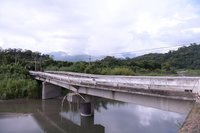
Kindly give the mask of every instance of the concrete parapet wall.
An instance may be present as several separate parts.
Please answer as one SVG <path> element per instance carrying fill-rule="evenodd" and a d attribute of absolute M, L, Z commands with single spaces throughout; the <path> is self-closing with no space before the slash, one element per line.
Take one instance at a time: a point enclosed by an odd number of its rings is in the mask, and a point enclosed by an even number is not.
<path fill-rule="evenodd" d="M 178 97 L 182 99 L 189 99 L 187 98 L 195 99 L 195 97 L 199 96 L 200 92 L 200 77 L 168 77 L 146 76 L 106 76 L 98 75 L 91 77 L 86 77 L 85 74 L 83 76 L 79 76 L 76 74 L 72 76 L 63 74 L 55 74 L 43 72 L 36 72 L 30 71 L 30 74 L 33 75 L 36 79 L 48 82 L 52 84 L 66 88 L 75 92 L 76 92 L 79 87 L 93 88 L 96 89 L 112 91 L 119 92 L 124 92 L 128 93 L 132 92 L 137 93 L 141 93 L 146 95 L 150 94 L 151 95 L 169 97 Z"/>
<path fill-rule="evenodd" d="M 200 77 L 176 77 L 146 76 L 114 76 L 92 75 L 75 73 L 55 72 L 49 72 L 51 73 L 43 72 L 36 72 L 30 71 L 30 74 L 36 77 L 42 77 L 46 79 L 54 80 L 58 80 L 67 83 L 71 85 L 86 86 L 98 86 L 114 87 L 120 89 L 124 87 L 135 88 L 148 89 L 161 90 L 180 91 L 182 92 L 187 91 L 200 94 Z"/>

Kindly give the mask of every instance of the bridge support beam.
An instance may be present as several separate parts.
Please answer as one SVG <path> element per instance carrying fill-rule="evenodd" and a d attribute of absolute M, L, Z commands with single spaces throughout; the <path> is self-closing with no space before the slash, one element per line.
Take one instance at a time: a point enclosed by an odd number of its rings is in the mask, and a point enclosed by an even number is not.
<path fill-rule="evenodd" d="M 43 82 L 42 93 L 42 98 L 43 100 L 51 98 L 53 98 L 57 97 L 61 95 L 61 87 L 48 83 L 47 82 Z"/>

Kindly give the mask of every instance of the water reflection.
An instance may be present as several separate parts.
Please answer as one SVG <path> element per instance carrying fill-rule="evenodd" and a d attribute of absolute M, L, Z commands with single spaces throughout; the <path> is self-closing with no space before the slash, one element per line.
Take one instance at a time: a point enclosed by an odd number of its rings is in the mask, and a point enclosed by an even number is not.
<path fill-rule="evenodd" d="M 129 104 L 116 108 L 115 106 L 110 105 L 108 109 L 109 110 L 101 109 L 99 113 L 95 113 L 95 121 L 96 123 L 100 123 L 105 126 L 105 132 L 108 133 L 113 133 L 111 132 L 118 133 L 123 133 L 121 132 L 130 133 L 157 133 L 155 132 L 162 133 L 174 133 L 178 131 L 178 124 L 183 122 L 185 118 L 185 115 L 181 115 L 176 113 L 161 111 L 156 109 L 144 107 L 142 106 L 137 106 Z M 112 123 L 112 126 L 111 126 L 107 123 Z"/>
<path fill-rule="evenodd" d="M 29 115 L 12 114 L 8 113 L 10 114 L 5 113 L 7 114 L 0 114 L 0 133 L 42 133 L 42 131 L 36 121 L 35 121 L 33 116 Z"/>
<path fill-rule="evenodd" d="M 52 133 L 92 133 L 139 133 L 153 133 L 157 132 L 168 133 L 176 133 L 179 128 L 179 124 L 182 124 L 187 114 L 179 114 L 171 112 L 163 111 L 157 109 L 140 106 L 132 104 L 110 101 L 103 99 L 93 99 L 95 106 L 94 117 L 81 117 L 79 111 L 79 107 L 76 103 L 70 104 L 67 102 L 65 102 L 64 106 L 61 110 L 61 100 L 59 99 L 45 100 L 47 101 L 37 100 L 22 100 L 0 101 L 0 133 Z"/>

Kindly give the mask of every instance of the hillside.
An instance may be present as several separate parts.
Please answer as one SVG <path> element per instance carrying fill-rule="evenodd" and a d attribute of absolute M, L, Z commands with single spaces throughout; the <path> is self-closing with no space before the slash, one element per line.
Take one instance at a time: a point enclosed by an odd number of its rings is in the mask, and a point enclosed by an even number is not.
<path fill-rule="evenodd" d="M 137 57 L 133 58 L 129 58 L 123 59 L 110 56 L 105 57 L 104 59 L 91 62 L 83 61 L 74 62 L 53 60 L 49 55 L 45 55 L 37 52 L 33 52 L 29 50 L 13 49 L 0 50 L 0 60 L 1 64 L 16 64 L 20 65 L 29 70 L 44 70 L 52 70 L 69 71 L 85 73 L 101 74 L 116 75 L 176 75 L 180 71 L 191 71 L 192 75 L 199 75 L 200 73 L 200 58 L 200 45 L 194 44 L 189 45 L 191 46 L 186 47 L 186 46 L 182 47 L 175 51 L 170 51 L 164 54 L 152 53 Z"/>
<path fill-rule="evenodd" d="M 134 58 L 130 59 L 133 61 L 140 62 L 142 61 L 153 62 L 151 61 L 156 62 L 161 64 L 161 66 L 165 66 L 166 64 L 170 67 L 172 67 L 176 69 L 200 69 L 200 45 L 194 44 L 189 45 L 191 46 L 185 47 L 187 46 L 182 47 L 175 51 L 169 51 L 169 52 L 164 54 L 160 54 L 154 53 L 148 54 Z"/>

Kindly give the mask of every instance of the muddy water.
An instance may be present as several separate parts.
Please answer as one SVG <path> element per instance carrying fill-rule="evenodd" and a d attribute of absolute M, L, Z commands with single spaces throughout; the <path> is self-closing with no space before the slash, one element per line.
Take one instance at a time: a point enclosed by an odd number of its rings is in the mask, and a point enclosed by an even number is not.
<path fill-rule="evenodd" d="M 180 114 L 172 112 L 163 111 L 161 110 L 143 106 L 107 100 L 105 99 L 95 98 L 94 105 L 95 108 L 93 117 L 81 117 L 79 110 L 79 105 L 75 103 L 73 104 L 65 102 L 62 108 L 61 103 L 62 99 L 54 99 L 42 101 L 43 100 L 29 100 L 25 99 L 17 100 L 0 101 L 0 133 L 95 133 L 159 133 L 176 133 L 181 125 L 184 121 L 187 115 L 188 114 Z"/>

